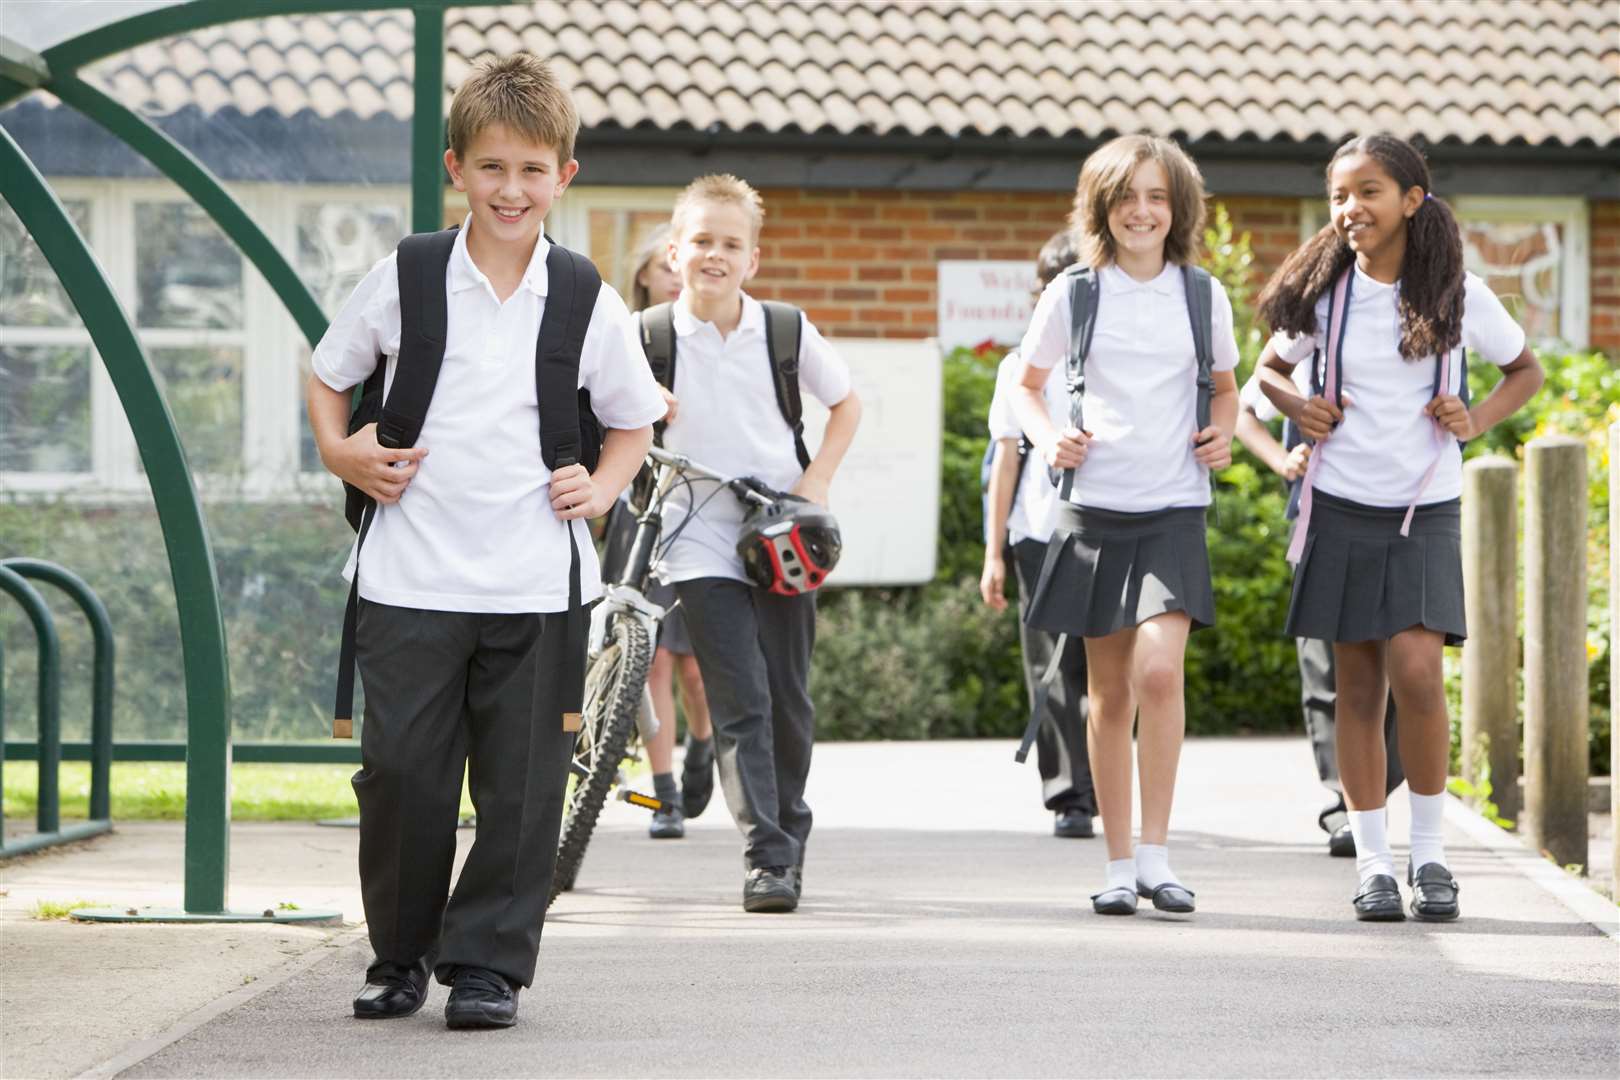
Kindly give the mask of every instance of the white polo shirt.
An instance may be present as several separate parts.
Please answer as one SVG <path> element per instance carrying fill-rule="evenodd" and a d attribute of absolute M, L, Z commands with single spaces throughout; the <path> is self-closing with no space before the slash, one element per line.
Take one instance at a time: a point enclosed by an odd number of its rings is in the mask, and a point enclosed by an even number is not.
<path fill-rule="evenodd" d="M 1058 487 L 1051 482 L 1051 474 L 1044 460 L 1032 451 L 1022 464 L 1023 470 L 1008 517 L 1007 526 L 1011 543 L 1029 539 L 1043 544 L 1049 541 L 1054 529 L 1058 502 Z M 990 407 L 988 425 L 991 439 L 1018 439 L 1024 434 L 1010 400 L 1021 376 L 1022 364 L 1015 349 L 1005 356 L 998 367 L 996 386 Z M 1068 399 L 1065 380 L 1060 373 L 1055 373 L 1044 385 L 1044 396 L 1053 424 L 1061 430 L 1068 425 Z"/>
<path fill-rule="evenodd" d="M 487 613 L 553 612 L 567 609 L 570 554 L 566 524 L 550 509 L 550 471 L 541 459 L 534 354 L 547 294 L 547 241 L 539 240 L 521 284 L 503 304 L 467 253 L 465 225 L 457 236 L 446 274 L 448 319 L 445 357 L 418 443 L 430 452 L 397 504 L 379 506 L 366 540 L 359 573 L 359 595 L 376 603 L 433 610 Z M 653 424 L 666 410 L 621 297 L 604 283 L 598 295 L 581 356 L 579 385 L 590 390 L 593 410 L 606 428 L 633 429 Z M 313 371 L 331 389 L 345 392 L 371 375 L 380 357 L 387 359 L 386 389 L 393 384 L 402 328 L 395 254 L 388 255 L 374 266 L 335 318 L 312 356 Z M 602 594 L 597 557 L 583 523 L 575 523 L 584 601 Z M 344 577 L 353 576 L 355 557 L 352 548 Z"/>
<path fill-rule="evenodd" d="M 1132 513 L 1210 503 L 1208 471 L 1192 454 L 1196 428 L 1196 354 L 1180 265 L 1167 262 L 1162 272 L 1149 282 L 1138 282 L 1112 263 L 1098 273 L 1100 288 L 1095 329 L 1085 369 L 1084 424 L 1093 436 L 1086 460 L 1076 472 L 1072 503 Z M 1036 368 L 1058 368 L 1047 381 L 1064 381 L 1071 321 L 1068 276 L 1060 275 L 1042 293 L 1019 351 L 1026 364 Z M 1218 280 L 1213 284 L 1213 370 L 1232 371 L 1238 363 L 1231 305 Z"/>
<path fill-rule="evenodd" d="M 778 407 L 766 345 L 764 308 L 744 293 L 740 325 L 725 338 L 712 323 L 697 321 L 684 294 L 675 304 L 676 362 L 673 392 L 679 402 L 676 419 L 664 430 L 663 445 L 728 478 L 750 475 L 781 491 L 790 491 L 802 475 L 792 433 Z M 694 481 L 690 490 L 680 485 L 665 503 L 659 576 L 670 583 L 712 576 L 747 582 L 737 547 L 746 508 L 735 495 L 712 482 Z M 808 319 L 803 316 L 799 361 L 801 393 L 830 407 L 845 399 L 851 388 L 848 367 Z"/>
<path fill-rule="evenodd" d="M 1351 401 L 1340 424 L 1321 445 L 1314 487 L 1331 495 L 1378 507 L 1406 507 L 1414 500 L 1428 468 L 1439 454 L 1439 467 L 1421 498 L 1425 504 L 1456 499 L 1461 493 L 1461 450 L 1455 439 L 1437 440 L 1435 422 L 1423 411 L 1434 397 L 1436 359 L 1432 356 L 1409 362 L 1399 355 L 1400 321 L 1397 306 L 1398 284 L 1380 283 L 1356 268 L 1343 342 L 1342 388 Z M 1488 361 L 1503 367 L 1523 352 L 1525 334 L 1482 278 L 1466 273 L 1461 343 Z M 1331 289 L 1316 303 L 1317 334 L 1295 338 L 1278 333 L 1271 344 L 1283 362 L 1296 366 L 1309 359 L 1325 339 Z M 1448 393 L 1460 392 L 1461 365 L 1453 355 Z"/>

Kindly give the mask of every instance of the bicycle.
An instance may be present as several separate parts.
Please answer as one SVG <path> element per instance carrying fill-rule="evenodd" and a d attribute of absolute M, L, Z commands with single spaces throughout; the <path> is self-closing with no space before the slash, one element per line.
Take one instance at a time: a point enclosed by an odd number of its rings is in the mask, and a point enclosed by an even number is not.
<path fill-rule="evenodd" d="M 571 763 L 573 782 L 567 798 L 549 904 L 574 886 L 590 837 L 611 790 L 618 786 L 622 800 L 654 812 L 663 808 L 663 802 L 626 786 L 623 764 L 637 755 L 637 740 L 649 740 L 658 730 L 647 682 L 659 626 L 668 611 L 645 597 L 656 557 L 677 538 L 684 524 L 660 547 L 663 505 L 675 489 L 683 485 L 694 505 L 686 520 L 690 521 L 720 492 L 727 489 L 743 501 L 768 508 L 782 496 L 751 477 L 726 478 L 679 454 L 653 446 L 646 459 L 652 482 L 636 485 L 646 492 L 645 505 L 634 507 L 636 528 L 624 567 L 593 610 L 589 634 L 582 721 Z M 697 503 L 692 480 L 714 481 L 716 490 Z"/>

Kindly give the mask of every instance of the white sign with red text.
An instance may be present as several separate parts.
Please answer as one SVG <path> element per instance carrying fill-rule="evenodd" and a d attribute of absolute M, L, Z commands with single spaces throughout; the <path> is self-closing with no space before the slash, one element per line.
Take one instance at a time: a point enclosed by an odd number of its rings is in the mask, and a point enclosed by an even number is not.
<path fill-rule="evenodd" d="M 942 261 L 937 264 L 938 302 L 938 339 L 943 350 L 949 350 L 958 346 L 975 346 L 987 341 L 1002 345 L 1016 345 L 1021 339 L 1032 312 L 1038 281 L 1032 259 L 1017 261 Z"/>

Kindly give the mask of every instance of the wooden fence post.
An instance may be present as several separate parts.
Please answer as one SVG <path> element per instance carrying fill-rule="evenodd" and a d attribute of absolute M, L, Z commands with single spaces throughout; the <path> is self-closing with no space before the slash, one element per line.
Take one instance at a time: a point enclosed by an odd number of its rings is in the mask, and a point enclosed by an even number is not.
<path fill-rule="evenodd" d="M 1525 711 L 1526 809 L 1531 845 L 1563 865 L 1587 865 L 1587 810 L 1589 681 L 1585 639 L 1586 609 L 1586 450 L 1581 439 L 1555 435 L 1531 440 L 1526 451 L 1526 542 Z"/>
<path fill-rule="evenodd" d="M 1468 636 L 1463 648 L 1461 774 L 1471 785 L 1479 786 L 1483 764 L 1488 764 L 1492 800 L 1503 818 L 1515 819 L 1520 815 L 1519 780 L 1518 684 L 1519 654 L 1517 630 L 1517 464 L 1510 458 L 1486 455 L 1464 465 L 1464 495 L 1462 505 L 1462 547 Z"/>

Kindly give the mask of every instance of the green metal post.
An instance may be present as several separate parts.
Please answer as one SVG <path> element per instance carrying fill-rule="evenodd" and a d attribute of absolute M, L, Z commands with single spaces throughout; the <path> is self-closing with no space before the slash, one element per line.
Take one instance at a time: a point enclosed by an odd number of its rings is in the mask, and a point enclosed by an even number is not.
<path fill-rule="evenodd" d="M 59 98 L 106 129 L 137 152 L 189 194 L 264 277 L 290 313 L 312 347 L 320 341 L 328 322 L 318 303 L 278 249 L 218 181 L 190 152 L 142 117 L 71 74 L 59 74 L 52 80 L 50 88 Z"/>
<path fill-rule="evenodd" d="M 216 570 L 199 502 L 175 425 L 135 331 L 94 255 L 49 186 L 7 132 L 0 130 L 0 191 L 49 262 L 85 324 L 113 382 L 141 454 L 165 540 L 176 595 L 187 692 L 187 775 L 185 905 L 187 912 L 217 912 L 225 910 L 228 860 L 230 734 L 228 665 Z"/>
<path fill-rule="evenodd" d="M 412 232 L 438 231 L 442 226 L 444 211 L 444 171 L 445 129 L 443 99 L 444 85 L 444 8 L 439 5 L 417 5 L 412 7 L 415 24 L 414 74 L 414 110 L 412 124 Z"/>
<path fill-rule="evenodd" d="M 90 745 L 91 779 L 88 816 L 92 820 L 110 820 L 110 771 L 113 749 L 113 698 L 115 686 L 115 646 L 110 618 L 104 605 L 84 580 L 55 563 L 29 558 L 14 558 L 0 561 L 0 565 L 24 578 L 44 581 L 62 590 L 76 603 L 89 623 L 93 641 L 93 684 Z"/>
<path fill-rule="evenodd" d="M 0 565 L 0 590 L 9 594 L 21 605 L 34 627 L 38 648 L 37 681 L 38 743 L 39 747 L 38 776 L 37 831 L 43 834 L 56 833 L 60 827 L 59 775 L 60 771 L 60 645 L 51 613 L 40 593 L 17 573 Z"/>

